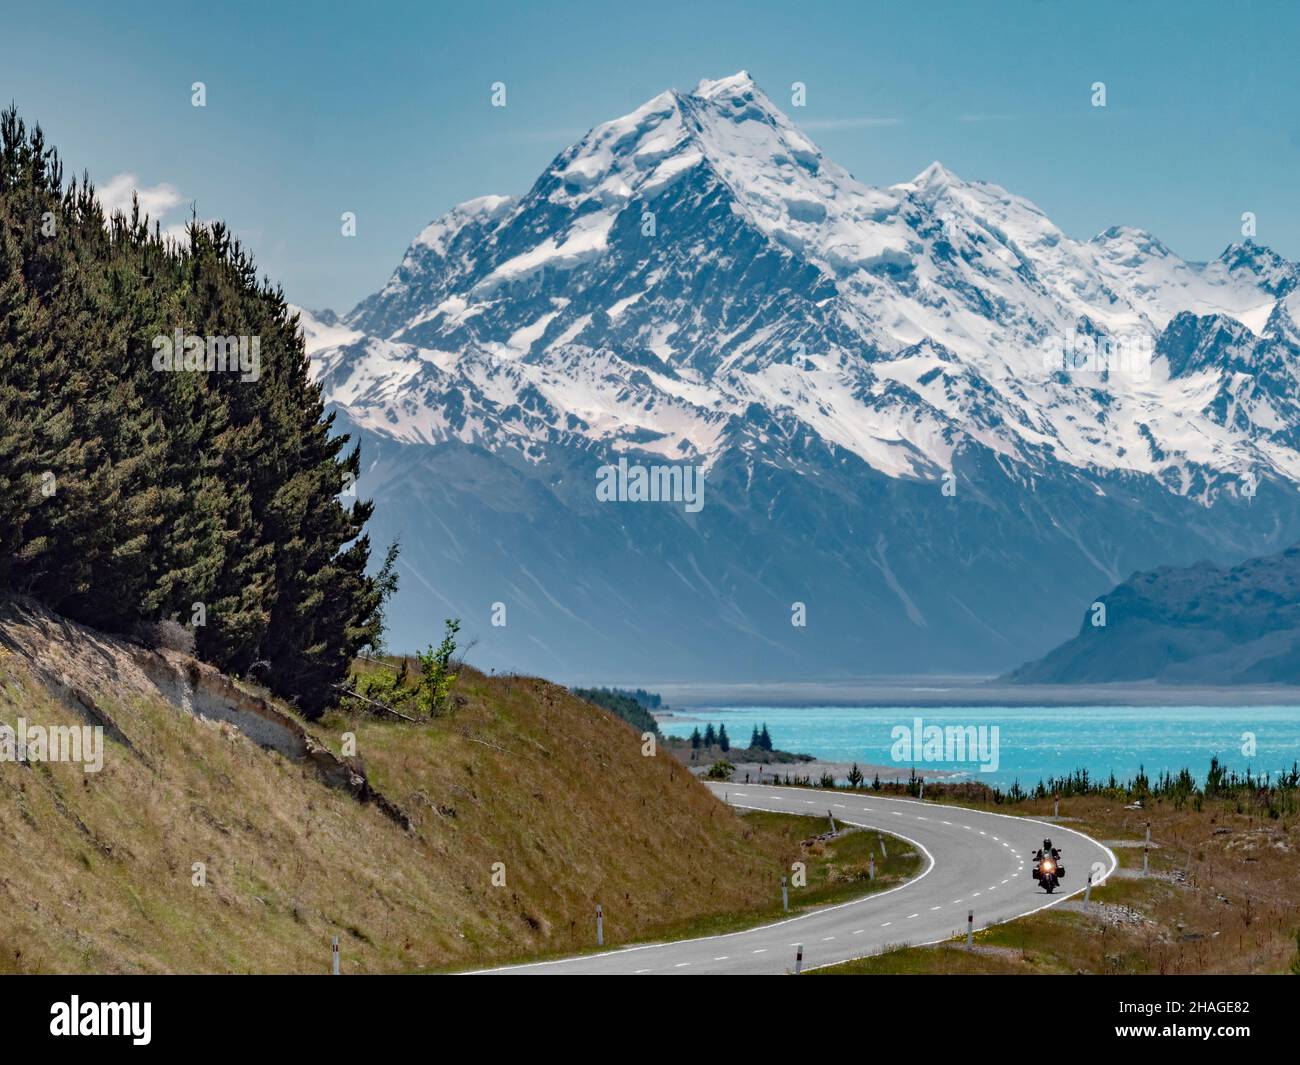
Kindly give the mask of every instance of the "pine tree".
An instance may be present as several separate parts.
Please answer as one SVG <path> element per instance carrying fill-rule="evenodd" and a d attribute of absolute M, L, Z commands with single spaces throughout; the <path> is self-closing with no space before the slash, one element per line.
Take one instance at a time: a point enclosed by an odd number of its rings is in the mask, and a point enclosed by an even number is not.
<path fill-rule="evenodd" d="M 357 650 L 382 640 L 383 607 L 396 585 L 394 547 L 376 576 L 368 576 L 370 503 L 354 500 L 361 455 L 334 428 L 311 381 L 296 318 L 279 290 L 258 279 L 251 259 L 223 225 L 191 223 L 185 241 L 167 242 L 138 209 L 106 219 L 87 176 L 64 185 L 61 163 L 39 128 L 28 130 L 11 107 L 0 114 L 0 583 L 36 597 L 76 620 L 127 634 L 166 617 L 199 622 L 197 654 L 231 673 L 253 673 L 312 715 L 325 709 Z M 256 339 L 261 361 L 256 375 L 208 369 L 165 372 L 155 368 L 156 341 L 180 333 L 186 337 Z"/>
<path fill-rule="evenodd" d="M 718 746 L 722 752 L 729 752 L 730 748 L 730 741 L 725 728 L 725 724 L 720 724 L 719 727 L 717 737 Z"/>
<path fill-rule="evenodd" d="M 706 749 L 714 746 L 717 741 L 717 737 L 712 723 L 707 723 L 703 738 L 703 742 Z"/>
<path fill-rule="evenodd" d="M 759 735 L 759 745 L 762 750 L 771 752 L 773 749 L 773 743 L 768 730 L 766 723 L 763 723 L 761 731 Z"/>
<path fill-rule="evenodd" d="M 692 732 L 690 739 L 691 746 L 693 750 L 697 750 L 701 747 L 702 739 L 699 728 L 695 727 Z"/>

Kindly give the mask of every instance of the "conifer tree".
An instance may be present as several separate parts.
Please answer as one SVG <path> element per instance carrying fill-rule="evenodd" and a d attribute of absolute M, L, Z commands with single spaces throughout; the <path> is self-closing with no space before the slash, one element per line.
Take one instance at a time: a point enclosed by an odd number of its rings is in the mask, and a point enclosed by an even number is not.
<path fill-rule="evenodd" d="M 0 587 L 35 596 L 67 616 L 112 631 L 132 633 L 168 617 L 196 625 L 196 653 L 221 668 L 257 677 L 313 715 L 325 709 L 358 648 L 380 646 L 384 603 L 396 587 L 394 546 L 377 576 L 368 576 L 370 503 L 355 498 L 360 451 L 335 431 L 310 376 L 298 324 L 280 290 L 257 278 L 252 259 L 222 224 L 191 222 L 184 241 L 166 241 L 138 209 L 106 219 L 88 177 L 65 184 L 57 153 L 10 108 L 0 114 Z M 229 338 L 259 347 L 256 373 L 209 368 L 205 359 Z M 155 366 L 159 340 L 197 337 L 201 364 L 172 371 Z"/>

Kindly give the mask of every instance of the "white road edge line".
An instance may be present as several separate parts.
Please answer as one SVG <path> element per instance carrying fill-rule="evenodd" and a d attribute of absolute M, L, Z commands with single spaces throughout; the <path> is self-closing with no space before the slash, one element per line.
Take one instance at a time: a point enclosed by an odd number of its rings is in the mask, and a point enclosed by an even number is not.
<path fill-rule="evenodd" d="M 929 862 L 926 869 L 916 877 L 894 888 L 847 902 L 813 910 L 795 917 L 750 929 L 687 940 L 667 941 L 634 945 L 598 954 L 587 954 L 494 968 L 468 971 L 462 975 L 473 975 L 512 971 L 550 965 L 586 961 L 596 958 L 687 943 L 729 938 L 767 930 L 796 922 L 838 909 L 861 904 L 903 890 L 917 883 L 933 870 L 936 861 L 926 847 L 900 833 L 891 833 L 919 848 Z M 1028 817 L 956 807 L 979 816 L 1006 818 L 1022 825 L 1033 824 L 1073 835 L 1102 849 L 1111 859 L 1111 867 L 1092 886 L 1099 887 L 1118 869 L 1118 858 L 1110 847 L 1078 830 Z M 1081 886 L 1067 895 L 1055 895 L 1041 906 L 1001 921 L 990 922 L 976 927 L 976 932 L 1001 923 L 1023 918 L 1064 902 L 1083 891 L 1085 887 Z M 891 803 L 928 806 L 932 809 L 940 805 L 910 799 L 890 798 Z M 848 958 L 805 968 L 805 972 L 857 959 Z M 946 936 L 909 946 L 927 946 L 953 939 L 953 935 Z M 729 803 L 739 808 L 761 810 L 766 808 L 745 804 Z M 873 825 L 859 825 L 842 818 L 846 824 L 882 831 Z M 781 788 L 783 785 L 750 785 L 765 788 Z M 781 801 L 788 801 L 785 796 L 774 795 L 769 798 Z M 874 812 L 874 808 L 863 808 L 863 812 Z M 893 922 L 884 922 L 880 927 L 888 926 Z M 873 954 L 863 954 L 855 957 L 867 957 Z"/>
<path fill-rule="evenodd" d="M 479 975 L 514 971 L 545 966 L 585 961 L 620 954 L 691 943 L 704 942 L 758 933 L 812 918 L 831 911 L 864 904 L 908 888 L 918 883 L 933 870 L 936 862 L 926 846 L 892 829 L 889 833 L 918 848 L 925 857 L 928 863 L 923 872 L 902 884 L 884 891 L 863 896 L 849 901 L 815 909 L 791 918 L 734 932 L 681 940 L 674 940 L 632 945 L 615 950 L 479 970 L 467 971 L 461 975 Z M 883 831 L 871 825 L 862 825 L 841 817 L 843 823 L 870 830 Z M 765 807 L 729 803 L 739 808 L 765 811 Z"/>

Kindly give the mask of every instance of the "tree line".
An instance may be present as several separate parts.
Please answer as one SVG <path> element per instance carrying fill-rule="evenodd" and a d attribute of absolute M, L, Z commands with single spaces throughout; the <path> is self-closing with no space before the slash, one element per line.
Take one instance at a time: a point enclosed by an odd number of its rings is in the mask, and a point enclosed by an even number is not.
<path fill-rule="evenodd" d="M 707 750 L 717 745 L 722 752 L 731 751 L 731 742 L 724 724 L 719 724 L 716 731 L 712 723 L 707 723 L 703 733 L 695 726 L 689 739 L 693 750 L 698 750 L 702 747 Z M 773 751 L 773 744 L 765 722 L 761 729 L 754 725 L 748 748 L 768 751 Z"/>
<path fill-rule="evenodd" d="M 576 696 L 610 711 L 640 731 L 659 735 L 659 726 L 649 709 L 660 706 L 660 697 L 640 690 L 633 692 L 621 689 L 599 688 L 572 688 L 572 693 Z"/>
<path fill-rule="evenodd" d="M 62 163 L 38 126 L 29 130 L 11 106 L 0 114 L 0 587 L 35 597 L 63 615 L 109 631 L 132 634 L 170 618 L 192 630 L 196 654 L 229 673 L 253 675 L 312 715 L 324 710 L 358 649 L 381 640 L 384 600 L 395 588 L 395 549 L 378 575 L 368 576 L 371 504 L 354 498 L 360 451 L 333 428 L 312 382 L 297 320 L 278 287 L 257 278 L 253 259 L 222 223 L 190 223 L 185 240 L 170 241 L 134 207 L 107 218 L 87 175 L 64 182 Z"/>

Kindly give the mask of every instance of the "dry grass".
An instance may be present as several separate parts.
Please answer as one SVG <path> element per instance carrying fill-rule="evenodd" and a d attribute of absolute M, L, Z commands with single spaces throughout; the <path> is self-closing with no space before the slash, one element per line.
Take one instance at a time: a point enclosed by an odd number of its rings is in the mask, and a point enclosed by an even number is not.
<path fill-rule="evenodd" d="M 840 903 L 894 887 L 917 874 L 923 862 L 913 846 L 900 838 L 873 830 L 843 829 L 830 840 L 823 836 L 828 826 L 823 816 L 750 811 L 743 815 L 750 845 L 772 861 L 763 869 L 764 880 L 758 884 L 763 904 L 752 908 L 717 912 L 668 925 L 654 932 L 656 941 L 721 935 L 772 922 L 825 905 Z M 789 883 L 789 912 L 782 910 L 779 875 L 789 874 L 795 860 L 804 863 L 807 883 L 802 887 Z M 888 838 L 887 857 L 881 858 L 881 835 Z M 869 856 L 874 862 L 874 879 L 870 879 Z"/>
<path fill-rule="evenodd" d="M 379 811 L 321 783 L 310 769 L 258 748 L 230 727 L 199 722 L 141 682 L 123 645 L 58 621 L 36 628 L 0 610 L 0 721 L 80 725 L 85 719 L 48 679 L 63 674 L 94 697 L 132 743 L 134 751 L 107 739 L 104 771 L 93 775 L 71 764 L 0 765 L 0 972 L 327 972 L 331 934 L 340 934 L 344 972 L 416 971 L 585 948 L 594 940 L 594 906 L 604 904 L 607 944 L 646 938 L 707 915 L 767 909 L 784 852 L 717 801 L 672 756 L 643 757 L 640 736 L 620 721 L 545 681 L 462 672 L 455 714 L 425 726 L 336 717 L 311 727 L 336 752 L 344 732 L 356 733 L 358 755 L 373 784 L 412 816 L 415 828 L 408 833 Z M 207 886 L 191 884 L 195 862 L 206 863 Z M 495 862 L 504 862 L 506 885 L 492 886 Z"/>

